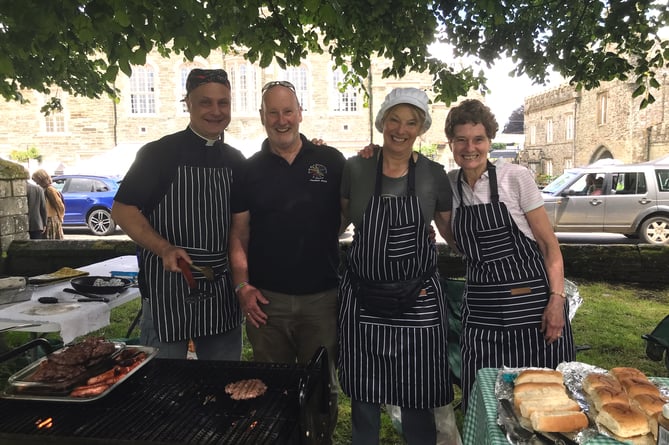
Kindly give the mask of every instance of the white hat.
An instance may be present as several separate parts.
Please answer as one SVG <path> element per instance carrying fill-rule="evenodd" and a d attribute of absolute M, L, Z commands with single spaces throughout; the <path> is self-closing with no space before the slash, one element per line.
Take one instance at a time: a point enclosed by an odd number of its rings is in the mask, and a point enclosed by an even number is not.
<path fill-rule="evenodd" d="M 383 120 L 389 109 L 399 104 L 410 104 L 422 110 L 425 114 L 425 121 L 420 134 L 424 133 L 430 128 L 432 121 L 429 112 L 429 100 L 427 94 L 423 91 L 416 88 L 395 88 L 387 95 L 377 115 L 375 122 L 375 127 L 379 132 L 383 132 Z"/>

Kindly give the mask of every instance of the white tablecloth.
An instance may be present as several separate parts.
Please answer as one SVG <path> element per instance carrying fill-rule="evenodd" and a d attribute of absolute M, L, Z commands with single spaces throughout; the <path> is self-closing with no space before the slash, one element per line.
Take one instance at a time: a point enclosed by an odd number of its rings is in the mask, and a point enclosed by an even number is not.
<path fill-rule="evenodd" d="M 46 286 L 36 287 L 30 301 L 0 306 L 0 328 L 26 323 L 38 323 L 38 325 L 15 330 L 39 333 L 54 332 L 59 332 L 64 344 L 70 343 L 76 338 L 109 325 L 111 309 L 140 297 L 139 288 L 131 287 L 117 295 L 109 295 L 110 303 L 98 302 L 76 302 L 81 296 L 63 292 L 64 288 L 71 287 L 69 281 L 65 281 Z M 93 276 L 110 276 L 112 272 L 138 272 L 137 260 L 135 256 L 123 256 L 86 266 L 77 269 L 89 272 Z M 52 304 L 44 304 L 37 301 L 41 297 L 57 297 L 60 303 Z"/>

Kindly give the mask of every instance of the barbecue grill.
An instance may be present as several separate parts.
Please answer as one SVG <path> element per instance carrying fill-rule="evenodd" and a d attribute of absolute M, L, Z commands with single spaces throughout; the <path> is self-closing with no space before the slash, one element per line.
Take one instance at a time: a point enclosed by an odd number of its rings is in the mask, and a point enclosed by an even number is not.
<path fill-rule="evenodd" d="M 329 381 L 326 350 L 320 347 L 308 365 L 247 362 L 153 359 L 106 396 L 89 402 L 0 399 L 0 444 L 69 444 L 115 444 L 196 444 L 200 445 L 241 444 L 323 444 L 329 428 Z M 234 401 L 223 389 L 228 383 L 251 378 L 261 379 L 268 387 L 265 394 L 254 399 Z"/>

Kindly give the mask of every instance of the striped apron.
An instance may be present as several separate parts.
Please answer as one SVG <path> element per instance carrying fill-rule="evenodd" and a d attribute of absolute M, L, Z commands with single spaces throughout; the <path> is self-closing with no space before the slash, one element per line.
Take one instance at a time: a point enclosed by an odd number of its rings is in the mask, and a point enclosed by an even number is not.
<path fill-rule="evenodd" d="M 379 156 L 374 194 L 371 198 L 362 220 L 361 226 L 356 228 L 352 243 L 347 252 L 348 266 L 340 282 L 338 323 L 339 347 L 339 377 L 343 391 L 352 399 L 369 403 L 389 404 L 420 409 L 432 408 L 449 404 L 453 397 L 446 351 L 446 310 L 437 271 L 424 282 L 424 290 L 410 309 L 395 318 L 380 318 L 366 313 L 352 294 L 351 272 L 364 279 L 375 280 L 405 280 L 419 276 L 437 263 L 436 245 L 429 240 L 427 227 L 420 210 L 418 199 L 415 195 L 415 162 L 411 156 L 408 174 L 408 192 L 406 197 L 393 197 L 381 196 L 382 156 Z"/>
<path fill-rule="evenodd" d="M 183 274 L 166 271 L 160 257 L 145 249 L 140 249 L 140 267 L 143 272 L 142 294 L 150 299 L 155 329 L 161 342 L 181 341 L 225 332 L 241 324 L 241 311 L 233 291 L 228 264 L 228 236 L 231 219 L 229 201 L 232 174 L 230 168 L 215 168 L 179 166 L 175 178 L 163 199 L 147 218 L 156 231 L 174 245 L 185 249 L 195 264 L 212 267 L 216 275 L 215 281 L 208 281 L 200 273 L 193 271 L 200 297 L 194 300 L 187 297 L 192 294 Z"/>
<path fill-rule="evenodd" d="M 491 203 L 467 206 L 463 204 L 462 170 L 458 173 L 457 187 L 461 202 L 454 219 L 454 234 L 457 245 L 467 258 L 466 285 L 463 300 L 462 316 L 463 324 L 461 339 L 463 408 L 466 408 L 470 390 L 479 369 L 490 367 L 542 367 L 555 368 L 560 362 L 575 360 L 575 350 L 566 304 L 564 310 L 565 325 L 562 338 L 549 345 L 540 331 L 543 313 L 548 303 L 549 291 L 547 275 L 542 255 L 535 241 L 528 237 L 518 228 L 504 203 L 499 201 L 495 166 L 488 162 L 488 170 L 491 193 Z"/>

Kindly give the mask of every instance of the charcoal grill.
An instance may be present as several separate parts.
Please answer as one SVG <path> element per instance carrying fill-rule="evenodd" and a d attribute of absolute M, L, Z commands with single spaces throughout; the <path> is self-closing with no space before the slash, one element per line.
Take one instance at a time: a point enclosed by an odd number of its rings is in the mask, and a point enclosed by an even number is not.
<path fill-rule="evenodd" d="M 105 397 L 94 401 L 83 403 L 0 399 L 0 443 L 8 445 L 81 444 L 138 444 L 256 445 L 263 444 L 324 444 L 329 425 L 328 402 L 329 398 L 327 352 L 321 347 L 308 365 L 191 360 L 154 359 Z M 227 383 L 257 377 L 268 385 L 267 393 L 255 399 L 234 401 L 225 393 L 224 388 Z"/>

